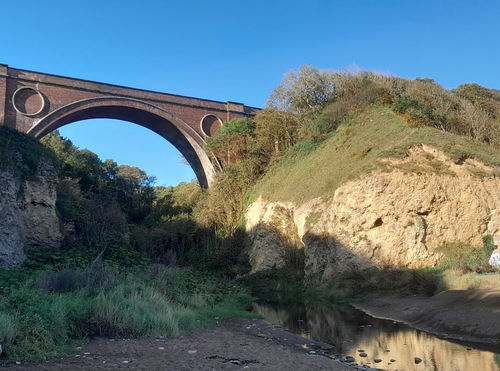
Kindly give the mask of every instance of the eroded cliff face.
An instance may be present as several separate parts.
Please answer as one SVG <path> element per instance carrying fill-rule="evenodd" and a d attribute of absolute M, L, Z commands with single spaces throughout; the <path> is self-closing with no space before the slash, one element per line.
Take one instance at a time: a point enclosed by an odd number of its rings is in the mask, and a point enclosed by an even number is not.
<path fill-rule="evenodd" d="M 21 264 L 25 259 L 24 247 L 48 248 L 59 246 L 62 236 L 60 231 L 59 220 L 56 214 L 55 204 L 57 199 L 56 190 L 58 179 L 54 166 L 48 162 L 41 160 L 36 175 L 31 179 L 23 181 L 11 172 L 0 170 L 0 267 L 11 267 Z"/>
<path fill-rule="evenodd" d="M 435 248 L 447 242 L 462 242 L 480 246 L 484 235 L 500 233 L 500 182 L 499 169 L 493 169 L 471 159 L 455 162 L 436 149 L 425 146 L 418 146 L 411 150 L 405 159 L 384 160 L 380 169 L 348 182 L 337 188 L 333 196 L 314 199 L 302 205 L 286 202 L 268 202 L 261 197 L 248 208 L 246 215 L 246 228 L 250 238 L 249 254 L 253 272 L 272 267 L 282 267 L 287 265 L 287 254 L 292 247 L 303 250 L 306 277 L 325 281 L 337 273 L 355 271 L 374 266 L 404 267 L 415 268 L 434 265 L 440 257 Z M 284 244 L 282 236 L 291 236 Z"/>

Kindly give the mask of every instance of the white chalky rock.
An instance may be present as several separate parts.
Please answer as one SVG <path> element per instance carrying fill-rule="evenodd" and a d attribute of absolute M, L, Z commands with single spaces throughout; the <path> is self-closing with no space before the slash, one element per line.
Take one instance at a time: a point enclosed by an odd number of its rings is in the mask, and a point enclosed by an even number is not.
<path fill-rule="evenodd" d="M 492 254 L 489 260 L 489 264 L 494 268 L 500 270 L 500 250 L 498 249 L 496 249 Z"/>
<path fill-rule="evenodd" d="M 489 260 L 489 264 L 494 268 L 500 270 L 500 235 L 494 235 L 493 238 L 493 243 L 496 247 L 496 250 L 494 250 Z"/>

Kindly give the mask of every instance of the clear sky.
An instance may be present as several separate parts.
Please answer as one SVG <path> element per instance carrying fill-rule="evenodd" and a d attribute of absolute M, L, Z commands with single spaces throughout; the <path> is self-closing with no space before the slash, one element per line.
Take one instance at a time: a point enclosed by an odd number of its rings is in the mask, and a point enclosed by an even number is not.
<path fill-rule="evenodd" d="M 351 66 L 398 75 L 405 78 L 430 77 L 449 89 L 465 82 L 476 82 L 487 87 L 500 89 L 500 0 L 343 0 L 305 0 L 301 1 L 241 0 L 222 1 L 192 0 L 177 1 L 87 0 L 74 1 L 50 0 L 3 1 L 0 8 L 0 62 L 14 67 L 146 89 L 223 101 L 231 100 L 254 106 L 263 106 L 272 90 L 287 71 L 308 63 L 320 69 L 342 69 Z M 104 159 L 111 158 L 118 162 L 138 166 L 159 177 L 157 184 L 173 185 L 194 178 L 194 174 L 175 149 L 161 137 L 139 126 L 112 120 L 92 120 L 64 126 L 60 132 L 80 147 L 91 149 Z M 98 135 L 90 127 L 99 127 Z"/>

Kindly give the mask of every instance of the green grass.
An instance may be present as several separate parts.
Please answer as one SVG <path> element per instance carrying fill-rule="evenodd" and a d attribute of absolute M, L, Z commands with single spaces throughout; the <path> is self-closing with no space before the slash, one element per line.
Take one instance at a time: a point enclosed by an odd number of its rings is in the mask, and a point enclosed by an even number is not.
<path fill-rule="evenodd" d="M 500 167 L 500 151 L 496 148 L 471 139 L 427 127 L 410 127 L 407 122 L 386 106 L 373 106 L 348 122 L 343 124 L 327 139 L 318 146 L 311 143 L 299 143 L 276 164 L 272 166 L 265 176 L 261 179 L 251 191 L 251 202 L 259 195 L 270 201 L 291 201 L 302 203 L 317 197 L 332 195 L 340 185 L 378 168 L 383 168 L 382 158 L 400 158 L 406 155 L 408 149 L 419 144 L 426 144 L 440 149 L 454 160 L 458 161 L 465 158 L 474 158 L 492 166 Z"/>
<path fill-rule="evenodd" d="M 212 275 L 188 269 L 172 268 L 156 268 L 145 272 L 119 276 L 117 285 L 108 289 L 83 289 L 62 293 L 50 293 L 36 289 L 34 284 L 40 272 L 27 273 L 25 268 L 11 271 L 0 271 L 0 277 L 13 276 L 12 285 L 4 285 L 0 299 L 0 341 L 4 350 L 0 363 L 7 363 L 17 361 L 35 361 L 67 355 L 75 351 L 76 345 L 93 336 L 118 337 L 175 336 L 185 331 L 210 326 L 225 318 L 240 316 L 252 316 L 246 309 L 253 299 L 243 286 L 216 278 Z"/>
<path fill-rule="evenodd" d="M 469 245 L 461 242 L 447 243 L 440 246 L 436 249 L 437 252 L 443 254 L 437 266 L 433 267 L 434 270 L 443 272 L 449 270 L 464 274 L 473 272 L 478 273 L 493 273 L 497 271 L 489 265 L 489 259 L 495 248 L 492 235 L 487 235 L 483 237 L 483 247 Z"/>

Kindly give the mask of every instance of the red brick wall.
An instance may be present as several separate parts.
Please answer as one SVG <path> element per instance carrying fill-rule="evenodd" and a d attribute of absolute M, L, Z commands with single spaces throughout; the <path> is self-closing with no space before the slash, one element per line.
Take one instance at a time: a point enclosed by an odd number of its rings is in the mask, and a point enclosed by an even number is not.
<path fill-rule="evenodd" d="M 1 79 L 2 71 L 0 65 L 0 97 L 7 95 L 5 100 L 0 98 L 0 102 L 7 102 L 7 124 L 14 126 L 19 130 L 25 132 L 38 120 L 46 114 L 75 101 L 97 97 L 114 96 L 127 97 L 151 104 L 164 110 L 180 118 L 196 131 L 200 136 L 204 137 L 200 125 L 202 118 L 209 114 L 215 115 L 224 122 L 235 118 L 252 116 L 256 113 L 256 109 L 232 102 L 222 102 L 155 92 L 112 85 L 108 84 L 45 74 L 36 72 L 8 68 L 8 83 L 6 88 L 5 79 Z M 19 87 L 33 87 L 42 93 L 46 99 L 46 109 L 35 117 L 28 117 L 15 111 L 9 98 Z M 0 104 L 0 115 L 3 110 Z M 2 89 L 7 93 L 2 93 Z"/>

